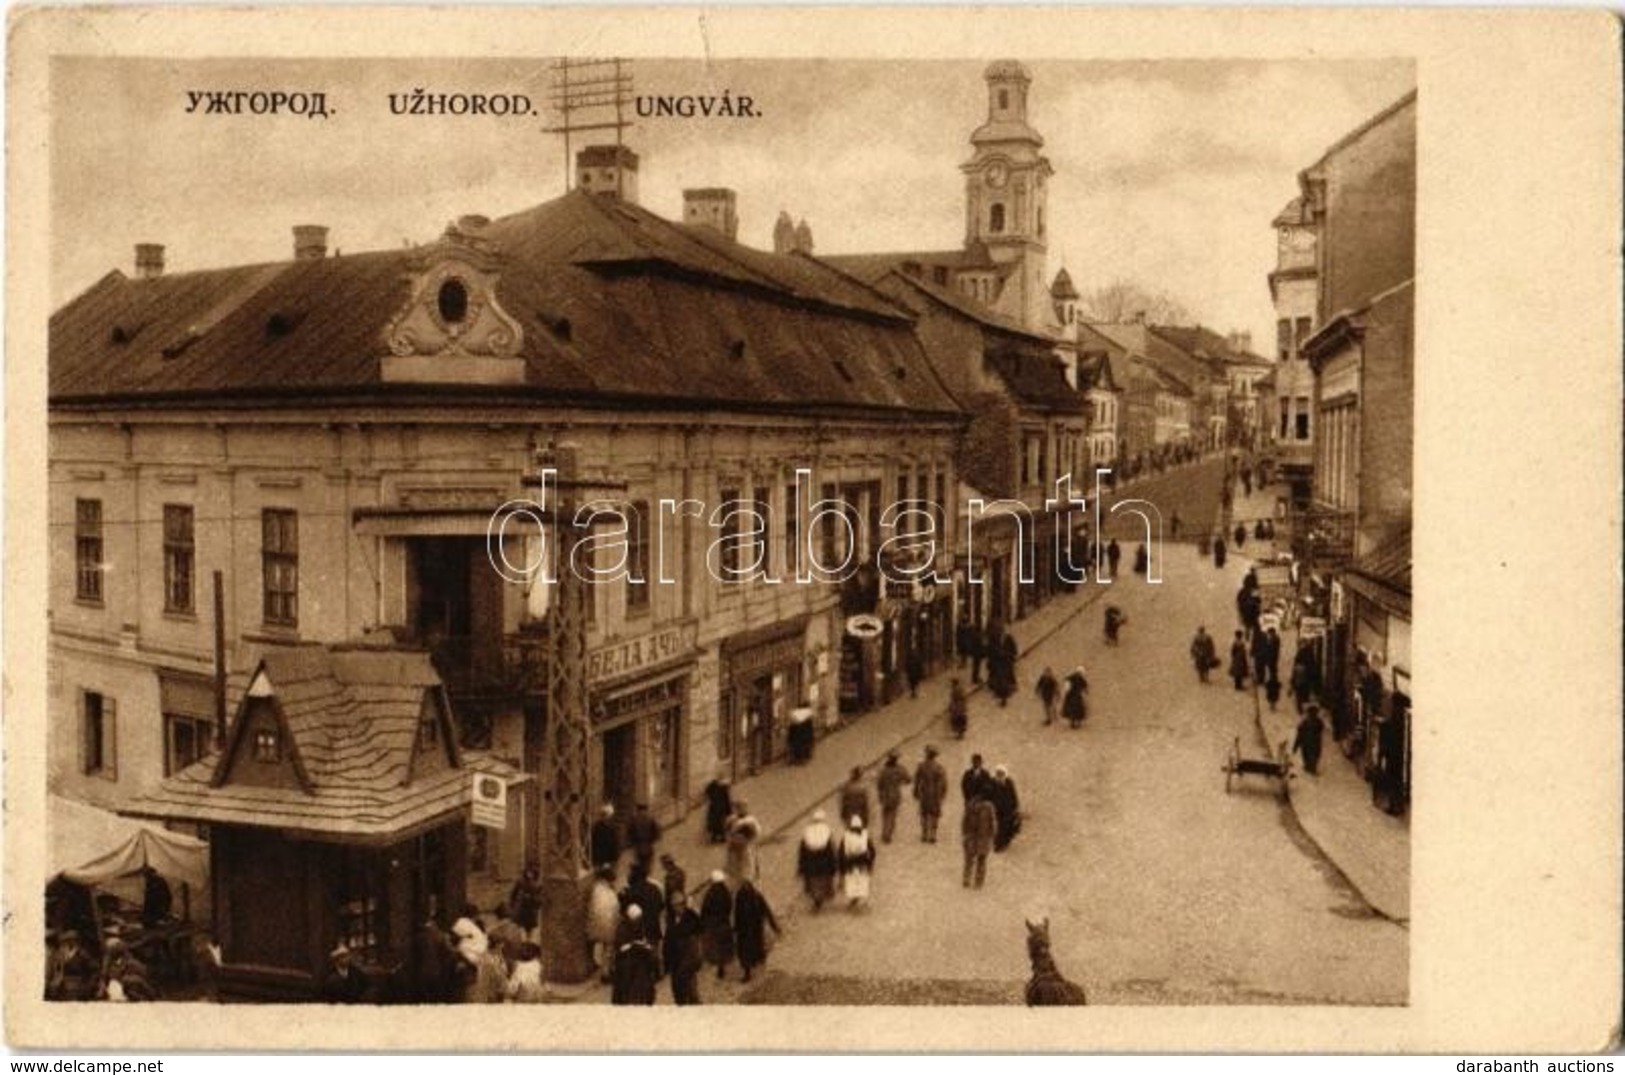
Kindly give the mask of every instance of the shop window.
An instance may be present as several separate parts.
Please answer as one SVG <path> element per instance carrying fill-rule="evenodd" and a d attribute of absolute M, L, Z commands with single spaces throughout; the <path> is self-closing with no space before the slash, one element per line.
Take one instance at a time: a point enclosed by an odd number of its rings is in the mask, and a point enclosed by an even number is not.
<path fill-rule="evenodd" d="M 195 557 L 193 508 L 188 505 L 164 505 L 164 562 L 165 612 L 189 614 L 194 612 L 194 577 Z"/>
<path fill-rule="evenodd" d="M 267 624 L 298 626 L 298 521 L 296 511 L 281 509 L 265 509 L 262 513 L 262 564 L 264 593 L 263 618 Z"/>
<path fill-rule="evenodd" d="M 82 753 L 82 769 L 85 774 L 101 776 L 109 780 L 117 781 L 116 712 L 115 700 L 99 692 L 86 690 L 81 693 Z"/>
<path fill-rule="evenodd" d="M 164 714 L 165 763 L 164 770 L 166 776 L 174 775 L 203 758 L 208 752 L 213 740 L 213 724 L 210 720 L 193 716 L 170 714 Z"/>
<path fill-rule="evenodd" d="M 343 852 L 339 883 L 338 937 L 345 945 L 358 955 L 368 955 L 380 951 L 387 942 L 382 879 L 376 876 L 371 854 L 360 849 L 346 848 Z"/>
<path fill-rule="evenodd" d="M 97 499 L 77 499 L 75 526 L 76 576 L 76 597 L 81 600 L 100 603 L 103 596 L 103 555 L 102 502 Z"/>

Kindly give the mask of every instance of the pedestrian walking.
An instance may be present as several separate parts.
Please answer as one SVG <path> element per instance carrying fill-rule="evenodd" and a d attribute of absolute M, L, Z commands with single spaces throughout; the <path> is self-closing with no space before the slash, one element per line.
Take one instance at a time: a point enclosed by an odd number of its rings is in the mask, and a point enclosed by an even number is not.
<path fill-rule="evenodd" d="M 1246 530 L 1244 524 L 1238 522 L 1236 525 L 1232 535 L 1235 547 L 1239 551 L 1244 547 L 1246 539 Z"/>
<path fill-rule="evenodd" d="M 924 747 L 924 757 L 915 770 L 913 781 L 913 794 L 918 804 L 921 828 L 921 841 L 927 843 L 937 843 L 937 831 L 943 803 L 947 793 L 947 774 L 941 763 L 937 761 L 938 751 L 933 744 Z"/>
<path fill-rule="evenodd" d="M 996 830 L 994 850 L 998 852 L 1004 851 L 1020 831 L 1021 823 L 1018 797 L 1015 784 L 1005 765 L 999 765 L 993 769 L 991 800 L 996 815 Z"/>
<path fill-rule="evenodd" d="M 797 854 L 797 876 L 801 878 L 804 892 L 811 901 L 815 912 L 834 896 L 835 882 L 838 866 L 834 834 L 827 822 L 824 810 L 815 810 L 810 822 L 803 831 Z"/>
<path fill-rule="evenodd" d="M 1297 711 L 1301 716 L 1314 697 L 1318 680 L 1318 666 L 1315 661 L 1313 649 L 1308 642 L 1300 642 L 1292 667 L 1290 684 Z"/>
<path fill-rule="evenodd" d="M 918 695 L 918 686 L 925 676 L 924 660 L 917 641 L 910 648 L 905 661 L 905 672 L 909 687 L 910 697 L 915 699 Z"/>
<path fill-rule="evenodd" d="M 615 1005 L 654 1005 L 656 997 L 656 985 L 659 977 L 656 950 L 642 928 L 642 908 L 635 904 L 626 908 L 624 920 L 628 926 L 622 932 L 623 940 L 618 944 L 614 964 L 611 1003 Z"/>
<path fill-rule="evenodd" d="M 734 938 L 732 921 L 734 906 L 734 899 L 722 870 L 716 870 L 711 874 L 710 881 L 702 897 L 700 910 L 702 954 L 705 962 L 716 968 L 716 976 L 719 980 L 725 977 L 727 966 L 734 960 Z"/>
<path fill-rule="evenodd" d="M 966 666 L 967 660 L 973 657 L 979 648 L 979 634 L 968 613 L 962 613 L 955 631 L 955 646 L 958 667 L 962 669 Z M 979 677 L 974 681 L 979 682 Z"/>
<path fill-rule="evenodd" d="M 1266 629 L 1265 659 L 1268 678 L 1267 682 L 1274 682 L 1278 684 L 1281 643 L 1278 629 L 1272 626 Z"/>
<path fill-rule="evenodd" d="M 1120 628 L 1127 622 L 1127 617 L 1118 606 L 1109 603 L 1104 610 L 1104 623 L 1105 639 L 1108 645 L 1118 645 Z"/>
<path fill-rule="evenodd" d="M 1059 708 L 1060 694 L 1060 684 L 1051 667 L 1045 666 L 1036 684 L 1036 691 L 1042 703 L 1044 715 L 1043 723 L 1047 726 L 1054 722 Z"/>
<path fill-rule="evenodd" d="M 1318 705 L 1310 704 L 1306 706 L 1304 714 L 1297 727 L 1292 749 L 1302 755 L 1305 770 L 1311 775 L 1318 775 L 1318 765 L 1322 749 L 1325 727 Z"/>
<path fill-rule="evenodd" d="M 989 688 L 998 699 L 1001 707 L 1006 707 L 1009 698 L 1016 692 L 1017 674 L 1018 646 L 1013 636 L 997 625 L 989 637 Z"/>
<path fill-rule="evenodd" d="M 640 911 L 638 918 L 645 936 L 651 944 L 657 963 L 661 944 L 663 940 L 662 918 L 666 905 L 665 893 L 648 876 L 643 867 L 635 863 L 630 867 L 628 883 L 619 896 L 623 908 L 637 907 Z"/>
<path fill-rule="evenodd" d="M 956 737 L 963 740 L 968 730 L 968 696 L 960 681 L 956 678 L 951 681 L 949 701 L 949 725 Z"/>
<path fill-rule="evenodd" d="M 861 818 L 854 814 L 848 820 L 848 827 L 839 846 L 838 855 L 838 866 L 841 873 L 843 894 L 848 901 L 849 910 L 869 901 L 871 894 L 871 876 L 875 857 L 875 850 Z"/>
<path fill-rule="evenodd" d="M 985 769 L 982 756 L 978 753 L 972 755 L 969 766 L 961 778 L 961 787 L 962 795 L 967 804 L 976 797 L 985 797 L 990 794 L 991 774 Z"/>
<path fill-rule="evenodd" d="M 736 886 L 744 880 L 756 881 L 760 875 L 756 843 L 761 834 L 760 822 L 749 812 L 748 804 L 742 800 L 735 802 L 735 813 L 727 824 L 727 847 L 725 864 L 729 881 Z"/>
<path fill-rule="evenodd" d="M 811 706 L 798 706 L 791 711 L 786 737 L 790 759 L 793 764 L 804 764 L 811 760 L 813 753 L 816 736 L 814 720 L 815 712 Z"/>
<path fill-rule="evenodd" d="M 627 843 L 633 853 L 635 864 L 641 866 L 647 874 L 653 867 L 655 847 L 662 837 L 662 829 L 658 822 L 649 812 L 648 803 L 639 801 L 635 806 L 633 817 L 629 820 L 626 831 Z"/>
<path fill-rule="evenodd" d="M 1062 712 L 1070 727 L 1074 729 L 1080 728 L 1087 716 L 1087 694 L 1088 684 L 1084 668 L 1080 665 L 1067 676 L 1067 690 L 1062 706 Z"/>
<path fill-rule="evenodd" d="M 469 907 L 463 916 L 453 924 L 452 933 L 456 941 L 456 951 L 462 962 L 459 968 L 464 1003 L 502 1003 L 506 994 L 506 970 L 500 954 L 491 950 L 487 936 L 474 921 L 476 915 L 474 908 Z"/>
<path fill-rule="evenodd" d="M 1276 711 L 1281 692 L 1282 686 L 1280 679 L 1272 672 L 1264 684 L 1266 700 L 1271 711 Z"/>
<path fill-rule="evenodd" d="M 687 893 L 686 872 L 676 862 L 671 853 L 662 853 L 659 860 L 663 870 L 663 875 L 661 888 L 668 908 L 672 897 L 674 893 Z"/>
<path fill-rule="evenodd" d="M 912 778 L 901 764 L 896 751 L 890 751 L 877 776 L 877 788 L 882 817 L 882 843 L 891 843 L 894 837 L 897 815 L 901 805 L 902 787 L 912 783 Z"/>
<path fill-rule="evenodd" d="M 1145 575 L 1148 569 L 1148 549 L 1146 543 L 1139 543 L 1136 547 L 1135 557 L 1133 567 L 1134 574 Z"/>
<path fill-rule="evenodd" d="M 962 824 L 962 841 L 964 853 L 963 887 L 981 888 L 985 882 L 987 859 L 993 848 L 997 832 L 997 818 L 995 808 L 988 798 L 980 793 L 968 800 Z"/>
<path fill-rule="evenodd" d="M 600 809 L 600 816 L 593 823 L 590 830 L 590 848 L 593 867 L 609 866 L 617 869 L 622 847 L 621 836 L 618 824 L 615 819 L 615 810 L 613 804 L 605 802 Z"/>
<path fill-rule="evenodd" d="M 615 874 L 612 867 L 602 866 L 596 870 L 588 895 L 588 936 L 593 945 L 594 963 L 599 968 L 601 981 L 608 982 L 612 976 L 616 932 L 621 913 L 621 906 L 614 886 Z"/>
<path fill-rule="evenodd" d="M 542 890 L 536 863 L 529 863 L 510 890 L 508 902 L 515 923 L 524 933 L 524 940 L 535 941 L 539 939 L 540 910 L 542 902 Z"/>
<path fill-rule="evenodd" d="M 870 797 L 868 789 L 864 783 L 862 769 L 858 767 L 852 767 L 848 780 L 841 789 L 838 802 L 838 816 L 842 818 L 860 817 L 864 825 L 868 825 L 870 817 Z"/>
<path fill-rule="evenodd" d="M 662 955 L 665 969 L 670 979 L 673 1000 L 676 1005 L 696 1005 L 701 1003 L 697 985 L 698 975 L 703 966 L 702 943 L 703 924 L 700 917 L 688 903 L 686 893 L 679 890 L 671 893 L 667 909 L 668 921 Z"/>
<path fill-rule="evenodd" d="M 1251 636 L 1250 650 L 1255 683 L 1264 688 L 1268 681 L 1269 663 L 1268 653 L 1269 646 L 1267 633 L 1260 631 L 1255 631 Z"/>
<path fill-rule="evenodd" d="M 1190 654 L 1200 681 L 1205 684 L 1209 682 L 1209 672 L 1218 666 L 1220 662 L 1216 655 L 1216 648 L 1212 637 L 1207 634 L 1204 626 L 1199 626 L 1190 648 Z"/>
<path fill-rule="evenodd" d="M 726 777 L 719 775 L 709 782 L 704 789 L 704 795 L 707 803 L 706 816 L 706 829 L 709 843 L 722 843 L 726 838 L 726 821 L 733 812 L 730 782 Z"/>
<path fill-rule="evenodd" d="M 1242 631 L 1237 629 L 1230 651 L 1229 674 L 1237 691 L 1243 690 L 1248 673 L 1248 659 L 1247 648 Z"/>
<path fill-rule="evenodd" d="M 765 964 L 769 950 L 766 930 L 771 928 L 775 937 L 781 934 L 781 929 L 766 898 L 751 882 L 746 881 L 735 896 L 734 920 L 736 953 L 743 970 L 743 981 L 749 982 L 754 969 Z"/>
<path fill-rule="evenodd" d="M 1226 543 L 1222 533 L 1215 535 L 1212 546 L 1213 561 L 1216 568 L 1222 569 L 1226 562 Z"/>
<path fill-rule="evenodd" d="M 1112 579 L 1118 575 L 1118 568 L 1122 553 L 1121 549 L 1116 539 L 1112 537 L 1107 546 L 1107 556 Z"/>

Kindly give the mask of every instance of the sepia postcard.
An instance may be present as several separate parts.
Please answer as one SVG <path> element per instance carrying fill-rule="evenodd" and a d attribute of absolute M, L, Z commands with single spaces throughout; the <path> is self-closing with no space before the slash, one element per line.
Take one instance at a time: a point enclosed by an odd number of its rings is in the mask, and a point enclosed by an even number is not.
<path fill-rule="evenodd" d="M 1620 391 L 1620 25 L 1604 12 L 873 7 L 838 8 L 37 8 L 12 11 L 8 118 L 5 876 L 6 1038 L 17 1047 L 687 1051 L 1596 1051 L 1617 1045 L 1621 996 Z M 471 1023 L 455 1005 L 503 1005 Z"/>

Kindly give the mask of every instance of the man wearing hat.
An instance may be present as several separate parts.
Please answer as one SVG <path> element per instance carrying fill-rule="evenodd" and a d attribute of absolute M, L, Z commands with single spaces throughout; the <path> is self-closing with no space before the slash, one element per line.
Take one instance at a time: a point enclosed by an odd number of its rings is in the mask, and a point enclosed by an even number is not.
<path fill-rule="evenodd" d="M 357 1004 L 363 1001 L 367 984 L 360 971 L 353 964 L 352 952 L 342 940 L 330 953 L 328 970 L 321 984 L 321 995 L 324 1002 L 336 1004 Z"/>
<path fill-rule="evenodd" d="M 61 933 L 48 962 L 46 999 L 50 1000 L 81 1001 L 93 999 L 98 987 L 98 967 L 93 957 L 82 948 L 79 931 L 68 929 Z"/>
<path fill-rule="evenodd" d="M 590 845 L 592 864 L 595 869 L 604 866 L 618 868 L 622 847 L 620 830 L 615 820 L 615 812 L 613 804 L 607 802 L 602 805 L 599 818 L 593 822 L 590 831 Z"/>
<path fill-rule="evenodd" d="M 895 751 L 890 751 L 877 777 L 877 785 L 882 815 L 882 843 L 892 843 L 897 814 L 900 807 L 902 786 L 912 783 L 912 779 L 906 769 L 899 764 L 899 754 Z"/>
<path fill-rule="evenodd" d="M 913 778 L 913 794 L 918 804 L 920 816 L 922 842 L 933 843 L 937 842 L 937 829 L 948 785 L 947 774 L 941 763 L 937 761 L 938 751 L 933 745 L 926 745 L 923 759 L 917 766 Z"/>

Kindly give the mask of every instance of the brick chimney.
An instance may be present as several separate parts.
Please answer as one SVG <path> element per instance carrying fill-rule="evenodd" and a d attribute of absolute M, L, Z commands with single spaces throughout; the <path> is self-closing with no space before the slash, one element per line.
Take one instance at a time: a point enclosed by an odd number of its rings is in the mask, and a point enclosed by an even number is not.
<path fill-rule="evenodd" d="M 737 238 L 736 192 L 727 188 L 699 188 L 683 190 L 684 208 L 683 220 L 685 224 L 709 227 L 733 241 Z"/>
<path fill-rule="evenodd" d="M 627 147 L 618 145 L 596 145 L 585 147 L 576 153 L 577 188 L 589 194 L 613 197 L 636 204 L 638 200 L 638 155 Z"/>
<path fill-rule="evenodd" d="M 165 248 L 162 244 L 148 243 L 137 243 L 135 247 L 135 272 L 138 279 L 148 280 L 162 276 L 164 269 L 164 254 Z"/>
<path fill-rule="evenodd" d="M 325 258 L 327 250 L 328 227 L 319 225 L 297 225 L 293 227 L 294 247 L 294 257 L 299 260 Z"/>

